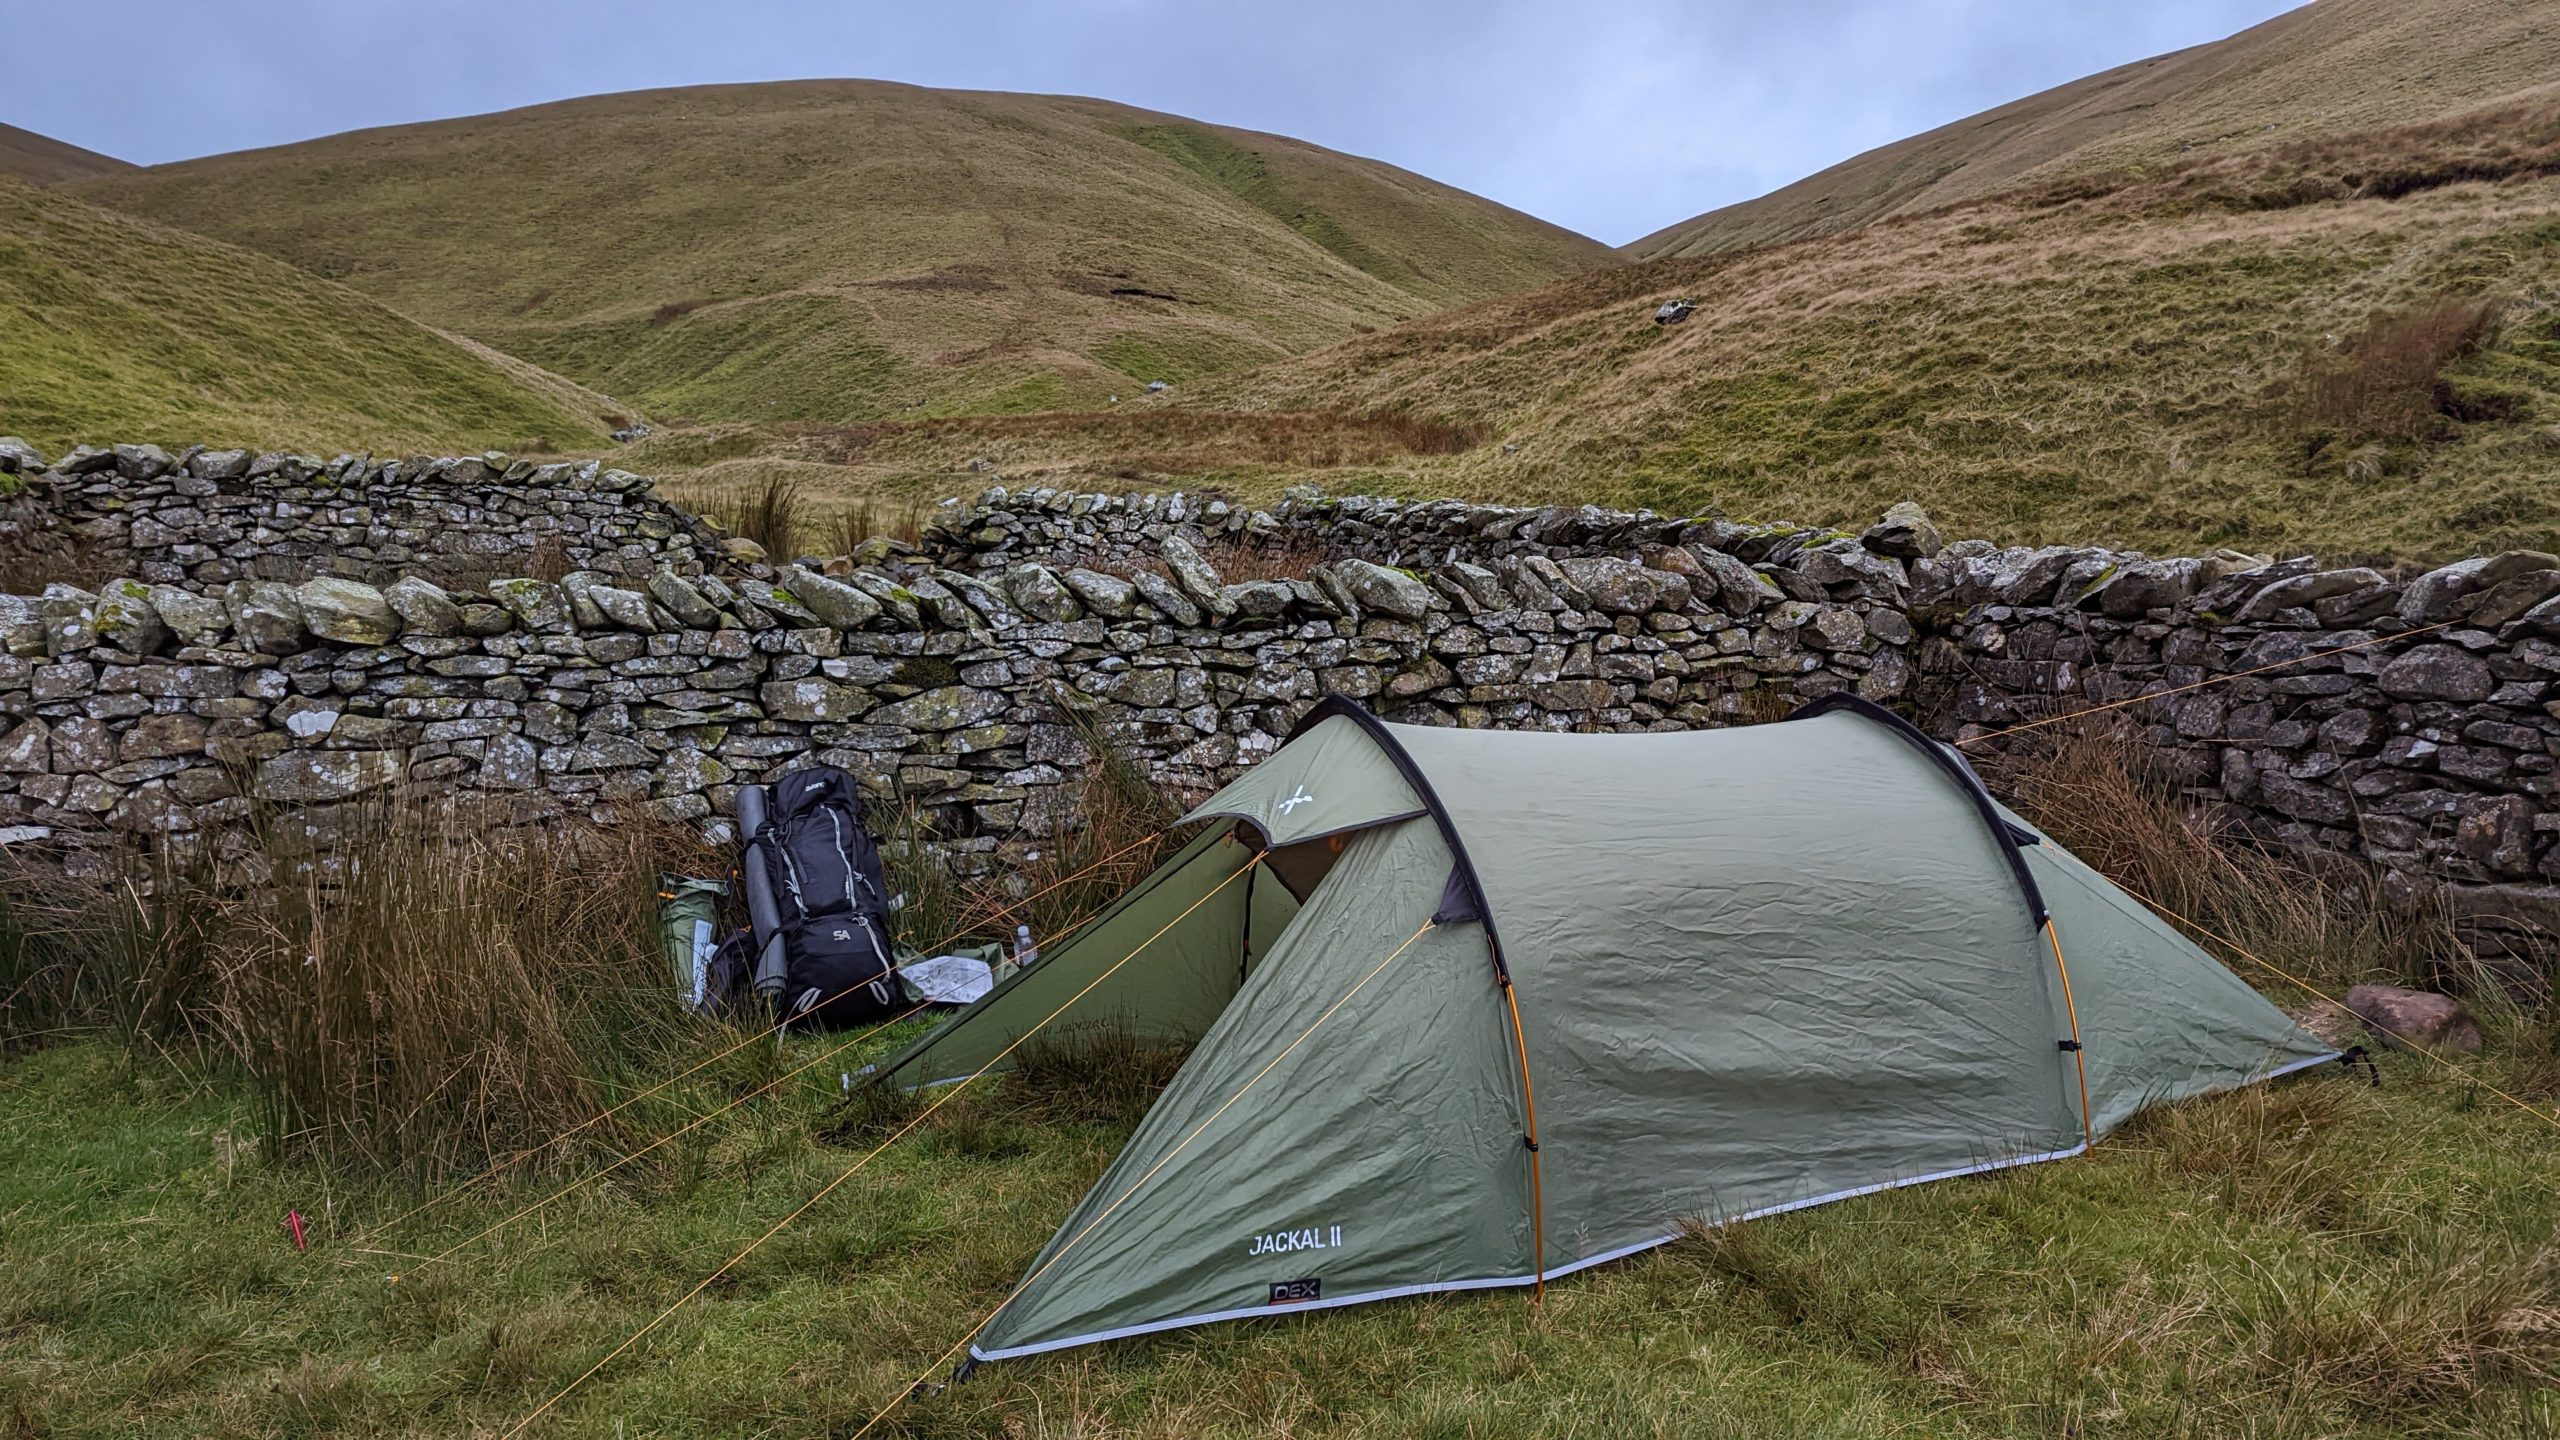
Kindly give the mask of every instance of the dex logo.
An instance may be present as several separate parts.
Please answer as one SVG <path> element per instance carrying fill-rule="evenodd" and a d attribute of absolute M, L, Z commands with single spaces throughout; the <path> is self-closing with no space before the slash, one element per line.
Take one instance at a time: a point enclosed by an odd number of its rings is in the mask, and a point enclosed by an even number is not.
<path fill-rule="evenodd" d="M 1277 808 L 1280 815 L 1285 818 L 1299 805 L 1312 802 L 1315 798 L 1307 793 L 1302 785 L 1296 787 L 1292 795 L 1280 802 Z"/>

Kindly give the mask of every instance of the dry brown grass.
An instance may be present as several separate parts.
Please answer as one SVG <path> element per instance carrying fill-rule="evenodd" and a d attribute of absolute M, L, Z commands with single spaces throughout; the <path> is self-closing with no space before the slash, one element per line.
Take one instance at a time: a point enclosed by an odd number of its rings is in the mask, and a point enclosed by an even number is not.
<path fill-rule="evenodd" d="M 2336 345 L 2316 348 L 2304 356 L 2296 416 L 2302 426 L 2339 431 L 2352 439 L 2421 440 L 2447 425 L 2450 400 L 2444 372 L 2453 362 L 2478 351 L 2493 332 L 2502 308 L 2498 301 L 2473 298 L 2448 298 L 2382 313 Z"/>
<path fill-rule="evenodd" d="M 1290 532 L 1283 540 L 1263 541 L 1242 534 L 1224 536 L 1201 548 L 1201 554 L 1228 584 L 1306 578 L 1311 570 L 1338 557 L 1335 548 L 1303 532 Z"/>
<path fill-rule="evenodd" d="M 2099 722 L 2083 728 L 2056 727 L 2043 738 L 1998 752 L 1970 751 L 1968 756 L 2017 811 L 2045 828 L 2086 863 L 2168 913 L 2188 919 L 2285 971 L 2333 990 L 2368 978 L 2431 985 L 2468 952 L 2442 904 L 2400 905 L 2387 899 L 2376 875 L 2344 858 L 2265 848 L 2223 816 L 2185 800 L 2138 746 Z M 2233 963 L 2262 983 L 2282 985 L 2279 978 L 2234 955 Z M 2223 948 L 2201 933 L 2199 943 Z"/>
<path fill-rule="evenodd" d="M 1636 255 L 1701 254 L 1742 245 L 1781 242 L 1942 207 L 2025 186 L 2066 194 L 2115 185 L 2125 176 L 2206 166 L 2269 166 L 2291 181 L 2311 158 L 2367 133 L 2419 125 L 2466 126 L 2462 112 L 2511 107 L 2510 98 L 2544 87 L 2560 63 L 2552 33 L 2529 9 L 2495 0 L 2320 0 L 2220 42 L 2103 72 L 1864 154 L 1768 196 L 1678 224 L 1626 247 Z M 2492 136 L 2483 149 L 2508 143 Z"/>
<path fill-rule="evenodd" d="M 367 842 L 314 861 L 291 816 L 272 817 L 254 834 L 255 848 L 223 866 L 173 858 L 133 881 L 80 885 L 14 857 L 0 930 L 0 1038 L 15 1044 L 102 1025 L 149 1049 L 210 1047 L 248 1078 L 280 1150 L 422 1179 L 462 1172 L 597 1118 L 607 1077 L 630 1065 L 646 1069 L 688 1032 L 667 971 L 654 901 L 661 870 L 693 868 L 711 859 L 688 832 L 638 820 L 509 828 L 495 811 L 389 802 L 333 817 Z"/>
<path fill-rule="evenodd" d="M 1403 458 L 1462 454 L 1483 442 L 1488 432 L 1481 423 L 1445 421 L 1411 413 L 1363 413 L 1319 408 L 1237 412 L 1135 405 L 1103 411 L 1066 411 L 1014 416 L 970 416 L 856 425 L 796 425 L 775 427 L 783 448 L 802 457 L 833 465 L 946 459 L 964 452 L 993 460 L 999 469 L 1064 457 L 1164 473 L 1240 467 L 1324 469 Z"/>
<path fill-rule="evenodd" d="M 768 472 L 755 482 L 703 505 L 703 516 L 734 534 L 759 544 L 774 563 L 786 563 L 795 558 L 804 493 L 798 479 L 786 472 Z"/>
<path fill-rule="evenodd" d="M 921 503 L 882 496 L 863 496 L 831 517 L 830 555 L 850 555 L 875 538 L 910 547 L 920 545 L 926 512 Z"/>

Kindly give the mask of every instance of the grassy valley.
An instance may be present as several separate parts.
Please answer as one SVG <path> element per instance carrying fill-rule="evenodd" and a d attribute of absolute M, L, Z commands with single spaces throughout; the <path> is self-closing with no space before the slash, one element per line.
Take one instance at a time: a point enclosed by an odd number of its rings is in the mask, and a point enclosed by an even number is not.
<path fill-rule="evenodd" d="M 84 441 L 133 440 L 261 447 L 548 450 L 601 444 L 609 402 L 518 361 L 424 327 L 366 297 L 266 256 L 15 181 L 0 182 L 0 429 L 53 449 Z"/>
<path fill-rule="evenodd" d="M 81 187 L 83 196 L 250 246 L 632 403 L 658 420 L 858 422 L 911 415 L 1101 409 L 1157 380 L 1179 383 L 1295 354 L 1436 310 L 1617 261 L 1598 243 L 1382 163 L 1095 100 L 930 90 L 863 80 L 697 88 L 604 96 L 482 117 L 352 134 L 107 177 Z"/>

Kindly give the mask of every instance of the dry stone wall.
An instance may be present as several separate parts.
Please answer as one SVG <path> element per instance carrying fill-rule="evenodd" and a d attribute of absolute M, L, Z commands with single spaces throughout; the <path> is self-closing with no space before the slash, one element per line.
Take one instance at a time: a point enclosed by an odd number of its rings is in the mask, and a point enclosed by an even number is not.
<path fill-rule="evenodd" d="M 1860 534 L 1595 510 L 1293 496 L 1271 512 L 1191 497 L 993 491 L 939 511 L 919 547 L 873 543 L 860 557 L 769 568 L 685 516 L 656 531 L 609 529 L 669 512 L 600 469 L 536 486 L 612 498 L 582 568 L 558 582 L 256 578 L 256 526 L 223 557 L 0 603 L 0 837 L 98 843 L 124 836 L 206 839 L 270 802 L 325 821 L 334 805 L 384 794 L 496 796 L 526 818 L 623 804 L 718 828 L 739 784 L 812 760 L 842 765 L 920 811 L 967 867 L 1068 824 L 1096 744 L 1120 749 L 1181 790 L 1211 788 L 1270 751 L 1319 695 L 1340 691 L 1402 721 L 1565 730 L 1674 729 L 1766 718 L 1835 688 L 1906 708 L 1949 737 L 2003 744 L 1992 732 L 2100 702 L 2156 695 L 2112 712 L 2201 802 L 2278 840 L 2375 861 L 2410 892 L 2443 885 L 2472 908 L 2560 923 L 2560 560 L 2531 552 L 2479 558 L 2411 577 L 2230 554 L 2163 559 L 2107 550 L 1949 545 L 1909 506 Z M 507 516 L 522 484 L 434 462 L 366 485 L 431 487 L 458 510 Z M 112 506 L 114 487 L 99 480 L 63 502 L 85 517 Z M 147 491 L 200 458 L 125 483 Z"/>
<path fill-rule="evenodd" d="M 79 448 L 47 465 L 32 447 L 0 436 L 0 478 L 16 499 L 6 524 L 49 528 L 80 547 L 104 573 L 127 574 L 151 583 L 211 586 L 249 577 L 301 579 L 323 574 L 384 583 L 405 574 L 462 582 L 528 573 L 540 565 L 641 577 L 660 567 L 698 574 L 717 545 L 708 526 L 654 496 L 648 479 L 592 461 L 540 463 L 499 454 L 385 459 L 193 448 L 174 453 L 149 443 Z"/>

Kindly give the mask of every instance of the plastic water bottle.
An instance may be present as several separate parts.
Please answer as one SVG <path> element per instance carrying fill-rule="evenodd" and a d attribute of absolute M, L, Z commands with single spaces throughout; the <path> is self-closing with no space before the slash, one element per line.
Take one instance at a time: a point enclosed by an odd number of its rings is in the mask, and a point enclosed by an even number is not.
<path fill-rule="evenodd" d="M 1038 963 L 1039 954 L 1030 929 L 1027 925 L 1017 925 L 1015 959 L 1018 968 L 1027 969 Z"/>

